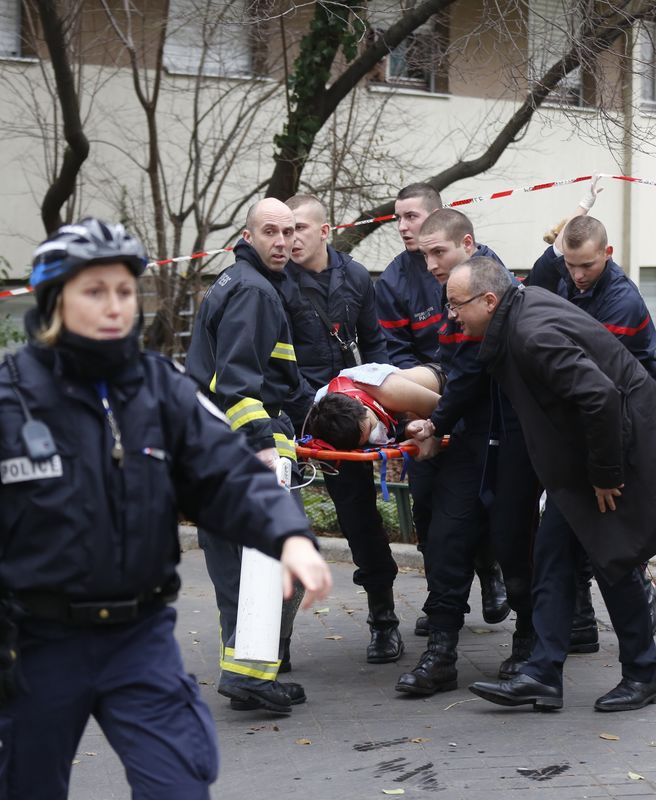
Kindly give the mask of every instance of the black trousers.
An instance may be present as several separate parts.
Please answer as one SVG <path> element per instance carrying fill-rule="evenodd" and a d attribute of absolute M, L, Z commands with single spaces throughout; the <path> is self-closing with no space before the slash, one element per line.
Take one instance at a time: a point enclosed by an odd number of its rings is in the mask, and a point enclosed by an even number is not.
<path fill-rule="evenodd" d="M 349 544 L 356 567 L 353 578 L 355 584 L 361 586 L 369 593 L 389 590 L 393 585 L 398 569 L 392 555 L 387 534 L 384 528 L 381 516 L 376 507 L 376 489 L 373 477 L 373 468 L 371 462 L 340 462 L 338 475 L 325 475 L 326 488 L 335 506 L 341 531 Z"/>
<path fill-rule="evenodd" d="M 429 529 L 432 512 L 432 501 L 433 487 L 439 464 L 439 457 L 422 461 L 410 460 L 408 466 L 408 479 L 410 492 L 412 499 L 412 514 L 417 540 L 417 547 L 420 552 L 424 552 Z"/>
<path fill-rule="evenodd" d="M 537 522 L 538 482 L 531 465 L 521 431 L 504 432 L 497 447 L 490 453 L 487 433 L 465 432 L 452 435 L 449 447 L 438 457 L 439 466 L 434 480 L 432 514 L 424 557 L 426 563 L 429 594 L 424 607 L 432 627 L 439 630 L 458 631 L 464 623 L 464 616 L 470 610 L 467 601 L 473 577 L 477 550 L 488 537 L 503 572 L 509 604 L 518 616 L 518 629 L 530 627 L 531 605 L 531 573 L 533 537 Z M 485 487 L 488 491 L 485 505 L 480 496 Z"/>
<path fill-rule="evenodd" d="M 582 548 L 570 526 L 549 497 L 536 538 L 533 597 L 533 619 L 536 635 L 536 643 L 529 662 L 521 671 L 543 683 L 557 687 L 562 687 L 562 669 L 568 651 L 576 588 L 576 574 Z M 656 645 L 652 636 L 648 604 L 639 571 L 637 567 L 611 586 L 597 573 L 596 578 L 619 642 L 619 655 L 623 677 L 640 682 L 650 682 L 656 678 Z"/>

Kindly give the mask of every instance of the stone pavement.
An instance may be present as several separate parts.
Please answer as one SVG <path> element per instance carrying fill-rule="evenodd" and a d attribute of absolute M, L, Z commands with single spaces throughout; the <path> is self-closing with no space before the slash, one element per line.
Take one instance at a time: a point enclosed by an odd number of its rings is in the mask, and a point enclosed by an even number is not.
<path fill-rule="evenodd" d="M 478 586 L 472 588 L 472 610 L 461 636 L 459 651 L 459 690 L 423 699 L 400 695 L 393 690 L 398 674 L 413 667 L 426 641 L 413 635 L 414 621 L 424 600 L 425 580 L 417 571 L 405 566 L 397 580 L 398 609 L 407 652 L 397 664 L 373 666 L 365 663 L 364 650 L 368 640 L 366 597 L 351 581 L 352 565 L 333 563 L 334 591 L 318 612 L 299 612 L 292 648 L 293 673 L 283 678 L 303 683 L 309 699 L 287 718 L 259 712 L 230 712 L 228 701 L 217 694 L 217 617 L 212 586 L 206 574 L 201 551 L 186 551 L 182 563 L 183 588 L 178 604 L 178 636 L 188 669 L 196 675 L 217 722 L 221 745 L 221 774 L 211 797 L 232 800 L 296 797 L 314 800 L 372 800 L 392 794 L 417 799 L 438 795 L 444 800 L 578 800 L 585 798 L 656 797 L 656 704 L 637 712 L 605 715 L 592 711 L 593 700 L 620 681 L 616 641 L 598 592 L 594 602 L 602 626 L 600 654 L 570 657 L 566 666 L 565 707 L 561 712 L 537 714 L 529 707 L 507 710 L 474 697 L 466 688 L 473 680 L 491 676 L 510 649 L 512 622 L 490 627 L 482 621 Z M 92 721 L 82 741 L 73 770 L 70 800 L 126 800 L 130 796 L 121 765 Z M 408 548 L 399 551 L 399 561 L 414 561 Z"/>

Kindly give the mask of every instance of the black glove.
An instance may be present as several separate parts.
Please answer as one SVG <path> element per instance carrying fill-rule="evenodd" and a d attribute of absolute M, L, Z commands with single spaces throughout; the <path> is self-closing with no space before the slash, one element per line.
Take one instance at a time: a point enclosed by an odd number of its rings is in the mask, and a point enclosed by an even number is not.
<path fill-rule="evenodd" d="M 18 689 L 18 628 L 12 618 L 9 605 L 4 601 L 0 606 L 0 707 L 16 696 Z"/>

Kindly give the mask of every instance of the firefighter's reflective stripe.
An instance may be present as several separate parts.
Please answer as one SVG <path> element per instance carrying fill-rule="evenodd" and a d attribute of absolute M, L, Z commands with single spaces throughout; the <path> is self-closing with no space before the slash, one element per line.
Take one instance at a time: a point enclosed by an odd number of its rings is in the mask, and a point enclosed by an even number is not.
<path fill-rule="evenodd" d="M 211 391 L 214 395 L 216 393 L 216 389 L 217 377 L 216 373 L 214 373 L 210 382 L 209 387 L 210 393 Z"/>
<path fill-rule="evenodd" d="M 220 664 L 221 670 L 236 674 L 247 676 L 263 680 L 275 681 L 281 661 L 271 662 L 248 661 L 235 659 L 235 653 L 234 648 L 228 647 L 224 647 L 221 655 Z"/>
<path fill-rule="evenodd" d="M 275 446 L 280 456 L 289 458 L 296 462 L 296 451 L 294 442 L 288 438 L 284 433 L 275 433 L 274 431 L 273 436 L 275 442 Z"/>
<path fill-rule="evenodd" d="M 246 397 L 231 407 L 226 410 L 232 429 L 237 431 L 241 426 L 258 419 L 270 419 L 261 401 L 254 398 Z"/>
<path fill-rule="evenodd" d="M 271 353 L 271 358 L 277 358 L 289 361 L 296 361 L 296 357 L 293 346 L 294 345 L 278 341 Z"/>

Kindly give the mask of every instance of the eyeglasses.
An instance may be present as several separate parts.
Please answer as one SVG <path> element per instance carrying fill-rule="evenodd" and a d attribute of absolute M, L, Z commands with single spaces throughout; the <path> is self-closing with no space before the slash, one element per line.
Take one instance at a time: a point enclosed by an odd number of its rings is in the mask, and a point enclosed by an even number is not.
<path fill-rule="evenodd" d="M 460 303 L 454 305 L 448 302 L 444 306 L 448 314 L 453 315 L 457 315 L 459 311 L 462 307 L 483 296 L 487 293 L 486 292 L 482 292 L 475 295 L 467 300 Z"/>

